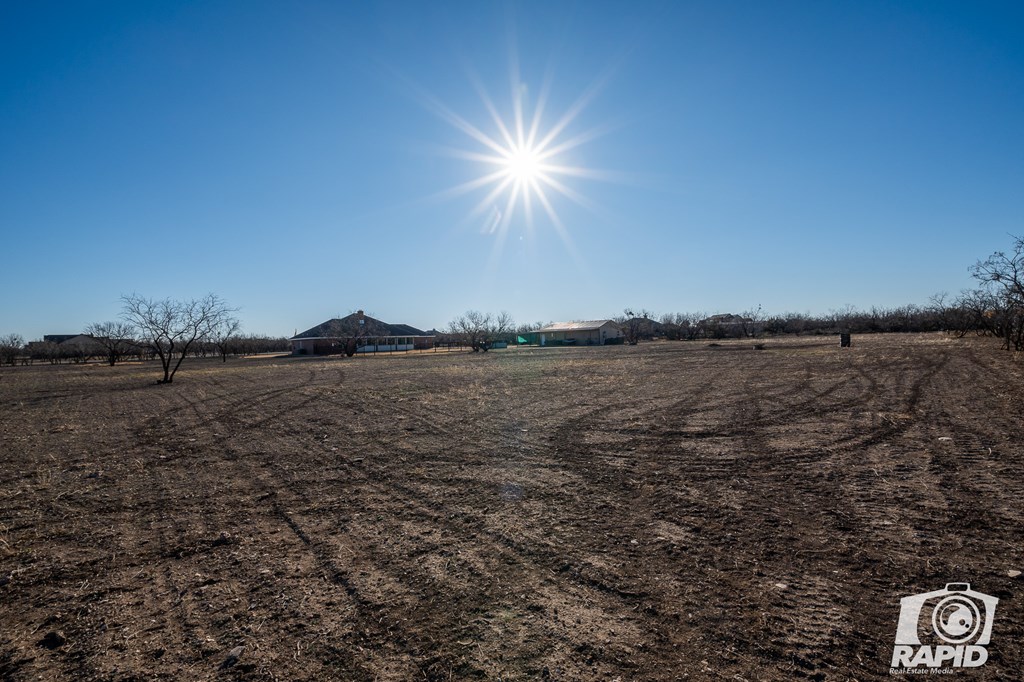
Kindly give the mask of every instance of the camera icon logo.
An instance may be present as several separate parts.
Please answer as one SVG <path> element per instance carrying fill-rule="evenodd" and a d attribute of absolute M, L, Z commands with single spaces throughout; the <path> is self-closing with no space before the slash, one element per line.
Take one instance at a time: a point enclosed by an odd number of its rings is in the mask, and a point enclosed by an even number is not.
<path fill-rule="evenodd" d="M 977 607 L 974 602 L 959 595 L 954 594 L 943 599 L 935 608 L 932 613 L 932 622 L 935 633 L 942 639 L 949 643 L 959 644 L 975 638 L 983 619 Z"/>
<path fill-rule="evenodd" d="M 952 667 L 977 667 L 985 663 L 988 656 L 986 648 L 991 639 L 997 598 L 972 590 L 969 583 L 949 583 L 943 589 L 902 598 L 891 668 L 896 669 L 923 666 L 931 668 Z"/>

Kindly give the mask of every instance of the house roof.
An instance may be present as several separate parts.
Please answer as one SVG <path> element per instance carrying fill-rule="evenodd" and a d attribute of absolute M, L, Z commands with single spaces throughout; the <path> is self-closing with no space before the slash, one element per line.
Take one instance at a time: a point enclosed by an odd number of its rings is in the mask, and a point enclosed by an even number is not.
<path fill-rule="evenodd" d="M 709 317 L 702 321 L 706 323 L 732 323 L 750 322 L 754 321 L 750 318 L 739 315 L 728 313 L 718 314 Z"/>
<path fill-rule="evenodd" d="M 354 313 L 342 318 L 336 318 L 328 320 L 291 338 L 294 339 L 347 338 L 365 336 L 427 336 L 424 332 L 408 325 L 402 324 L 389 324 L 363 314 L 363 325 L 359 324 L 360 317 L 359 313 Z"/>
<path fill-rule="evenodd" d="M 422 336 L 429 335 L 425 332 L 405 324 L 392 324 L 388 325 L 392 333 L 391 335 L 406 336 Z"/>
<path fill-rule="evenodd" d="M 643 328 L 648 328 L 655 331 L 660 330 L 664 325 L 657 321 L 647 317 L 634 317 L 626 320 L 625 324 L 636 324 Z"/>
<path fill-rule="evenodd" d="M 71 335 L 44 335 L 43 341 L 63 345 L 73 346 L 86 349 L 90 349 L 97 348 L 101 346 L 98 339 L 105 339 L 105 337 L 97 337 L 87 334 L 75 334 Z"/>
<path fill-rule="evenodd" d="M 535 331 L 540 332 L 584 331 L 598 329 L 607 324 L 611 324 L 617 327 L 618 325 L 612 320 L 604 319 L 606 320 L 597 320 L 553 323 Z"/>

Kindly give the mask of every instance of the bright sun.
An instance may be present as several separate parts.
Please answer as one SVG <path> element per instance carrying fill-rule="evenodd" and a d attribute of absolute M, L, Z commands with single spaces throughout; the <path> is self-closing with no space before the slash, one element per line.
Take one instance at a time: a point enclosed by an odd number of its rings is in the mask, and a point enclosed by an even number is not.
<path fill-rule="evenodd" d="M 524 146 L 510 150 L 505 160 L 506 169 L 510 177 L 520 184 L 533 184 L 543 171 L 540 155 L 535 149 Z"/>
<path fill-rule="evenodd" d="M 474 83 L 491 119 L 493 133 L 488 134 L 479 126 L 471 123 L 436 99 L 428 95 L 423 98 L 429 108 L 480 146 L 475 150 L 445 148 L 447 154 L 481 164 L 481 175 L 446 191 L 441 196 L 455 196 L 478 191 L 486 193 L 469 214 L 470 221 L 486 216 L 485 230 L 504 237 L 514 216 L 522 209 L 527 230 L 533 230 L 535 209 L 541 209 L 564 242 L 571 249 L 569 235 L 553 204 L 554 196 L 559 195 L 595 212 L 595 205 L 569 185 L 569 179 L 591 179 L 615 182 L 618 174 L 574 165 L 568 160 L 568 152 L 608 132 L 609 127 L 601 126 L 570 136 L 566 132 L 601 88 L 601 81 L 594 83 L 560 116 L 547 125 L 542 125 L 551 84 L 550 79 L 546 79 L 530 112 L 526 111 L 527 87 L 519 80 L 518 69 L 514 64 L 511 75 L 512 95 L 511 117 L 503 117 L 479 81 Z"/>

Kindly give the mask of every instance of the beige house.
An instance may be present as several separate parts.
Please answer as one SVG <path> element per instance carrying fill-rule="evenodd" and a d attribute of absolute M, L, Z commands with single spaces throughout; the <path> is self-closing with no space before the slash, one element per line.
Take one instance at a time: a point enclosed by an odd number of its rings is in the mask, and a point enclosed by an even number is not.
<path fill-rule="evenodd" d="M 598 320 L 555 323 L 546 326 L 529 334 L 530 340 L 538 345 L 602 345 L 622 342 L 623 334 L 621 327 L 613 320 Z"/>

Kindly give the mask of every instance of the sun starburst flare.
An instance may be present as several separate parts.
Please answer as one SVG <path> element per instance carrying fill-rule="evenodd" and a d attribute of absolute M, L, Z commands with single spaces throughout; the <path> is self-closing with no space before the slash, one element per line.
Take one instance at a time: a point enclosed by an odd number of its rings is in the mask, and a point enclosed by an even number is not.
<path fill-rule="evenodd" d="M 557 197 L 562 197 L 595 212 L 599 209 L 593 202 L 570 185 L 571 179 L 614 180 L 614 173 L 573 165 L 568 157 L 572 150 L 608 132 L 611 126 L 596 127 L 574 135 L 567 134 L 571 126 L 602 87 L 603 81 L 599 80 L 590 87 L 549 127 L 544 127 L 543 120 L 552 82 L 549 75 L 544 81 L 532 111 L 526 112 L 527 89 L 520 79 L 514 63 L 510 73 L 512 86 L 512 110 L 510 119 L 503 118 L 480 81 L 471 76 L 474 86 L 490 117 L 495 134 L 488 134 L 434 98 L 424 94 L 423 99 L 431 110 L 476 143 L 477 149 L 443 149 L 444 154 L 477 163 L 483 170 L 481 175 L 441 193 L 442 197 L 452 197 L 475 192 L 484 194 L 468 215 L 469 220 L 484 219 L 484 231 L 498 235 L 494 248 L 499 252 L 510 225 L 521 209 L 528 233 L 534 229 L 534 214 L 538 206 L 571 253 L 576 254 L 567 229 L 556 209 Z"/>

